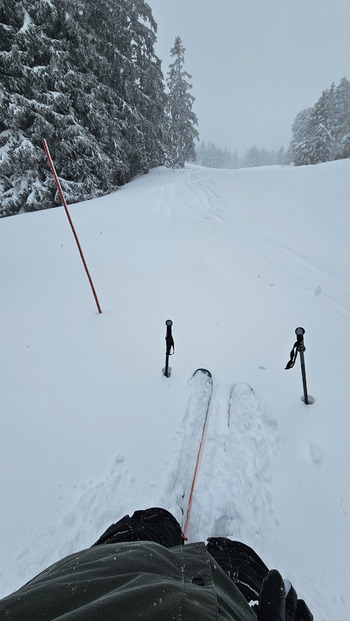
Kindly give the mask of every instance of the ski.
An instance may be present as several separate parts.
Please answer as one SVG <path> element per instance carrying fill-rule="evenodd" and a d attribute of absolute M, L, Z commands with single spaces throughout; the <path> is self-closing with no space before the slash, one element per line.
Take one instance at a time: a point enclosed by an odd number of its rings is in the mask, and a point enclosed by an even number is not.
<path fill-rule="evenodd" d="M 276 418 L 274 414 L 263 400 L 248 383 L 238 383 L 233 385 L 230 394 L 229 401 L 227 422 L 229 427 L 233 425 L 237 428 L 242 431 L 250 429 L 254 426 L 268 428 L 270 433 L 274 430 L 277 424 Z"/>
<path fill-rule="evenodd" d="M 183 525 L 183 533 L 186 540 L 187 538 L 190 520 L 194 489 L 202 455 L 211 401 L 213 382 L 211 373 L 207 369 L 199 368 L 194 373 L 191 380 L 193 388 L 188 404 L 186 412 L 186 419 L 189 435 L 187 434 L 187 443 L 191 444 L 190 451 L 193 457 L 190 472 L 193 472 L 190 489 L 185 491 L 183 497 L 184 502 L 183 507 L 184 522 Z M 199 442 L 198 445 L 193 443 Z M 192 449 L 195 448 L 195 453 Z"/>
<path fill-rule="evenodd" d="M 249 402 L 252 402 L 252 399 L 255 395 L 253 388 L 249 384 L 245 383 L 239 383 L 233 385 L 230 393 L 227 414 L 227 423 L 230 428 L 232 416 L 234 412 L 237 408 L 241 409 L 245 407 L 249 407 Z"/>
<path fill-rule="evenodd" d="M 228 446 L 226 468 L 234 474 L 234 483 L 232 487 L 232 497 L 234 501 L 232 511 L 234 518 L 230 525 L 231 531 L 238 531 L 244 523 L 245 533 L 249 527 L 252 542 L 256 534 L 254 530 L 254 523 L 265 524 L 265 529 L 273 527 L 271 520 L 273 496 L 270 487 L 273 476 L 273 468 L 271 460 L 278 449 L 280 438 L 277 418 L 262 397 L 247 383 L 237 383 L 232 387 L 230 395 L 228 427 L 227 425 Z M 245 505 L 244 521 L 239 514 L 234 515 L 234 507 L 238 508 L 244 505 L 247 497 L 251 498 L 249 505 Z"/>

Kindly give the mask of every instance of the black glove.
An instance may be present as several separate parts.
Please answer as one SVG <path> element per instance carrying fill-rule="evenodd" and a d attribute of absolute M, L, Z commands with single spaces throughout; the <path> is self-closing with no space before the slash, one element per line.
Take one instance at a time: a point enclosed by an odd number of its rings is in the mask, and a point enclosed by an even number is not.
<path fill-rule="evenodd" d="M 304 601 L 297 598 L 297 593 L 291 585 L 287 595 L 284 582 L 280 574 L 277 570 L 270 570 L 263 581 L 259 597 L 259 603 L 257 615 L 259 621 L 313 621 L 313 616 Z"/>

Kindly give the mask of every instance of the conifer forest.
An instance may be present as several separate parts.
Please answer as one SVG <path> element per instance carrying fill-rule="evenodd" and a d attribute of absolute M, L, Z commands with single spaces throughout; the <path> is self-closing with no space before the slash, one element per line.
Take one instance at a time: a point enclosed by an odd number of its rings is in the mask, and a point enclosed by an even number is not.
<path fill-rule="evenodd" d="M 183 167 L 186 161 L 196 161 L 203 166 L 222 168 L 251 167 L 274 164 L 306 165 L 350 157 L 350 82 L 345 78 L 324 91 L 314 106 L 298 113 L 291 129 L 291 142 L 287 150 L 282 146 L 270 151 L 253 145 L 242 157 L 233 149 L 217 147 L 212 141 L 198 145 L 198 120 L 193 109 L 195 99 L 191 92 L 191 75 L 186 71 L 185 49 L 180 36 L 168 45 L 173 60 L 164 76 L 161 60 L 156 56 L 157 26 L 150 7 L 144 0 L 49 0 L 1 0 L 0 5 L 0 192 L 1 198 L 0 217 L 58 206 L 60 198 L 44 152 L 42 139 L 47 141 L 67 202 L 72 203 L 103 195 L 114 191 L 137 175 L 157 166 Z"/>
<path fill-rule="evenodd" d="M 192 108 L 190 76 L 184 69 L 184 47 L 179 36 L 171 52 L 174 59 L 165 85 L 161 64 L 154 51 L 157 27 L 149 5 L 143 0 L 86 0 L 77 2 L 72 0 L 4 0 L 0 5 L 0 190 L 2 197 L 1 216 L 53 207 L 61 203 L 43 150 L 42 139 L 47 141 L 67 202 L 75 202 L 112 192 L 135 176 L 159 165 L 182 166 L 184 162 L 194 156 L 194 141 L 197 136 L 197 120 Z"/>

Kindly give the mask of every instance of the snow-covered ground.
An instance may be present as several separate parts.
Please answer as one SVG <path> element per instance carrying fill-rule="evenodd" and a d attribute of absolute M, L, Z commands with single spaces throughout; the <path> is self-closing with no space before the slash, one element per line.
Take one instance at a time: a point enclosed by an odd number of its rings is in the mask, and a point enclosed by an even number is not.
<path fill-rule="evenodd" d="M 111 522 L 137 509 L 161 504 L 182 520 L 176 475 L 180 466 L 188 487 L 192 474 L 192 456 L 198 449 L 196 436 L 189 442 L 189 402 L 193 388 L 192 373 L 199 366 L 212 370 L 213 393 L 204 452 L 194 494 L 190 528 L 191 538 L 204 540 L 210 534 L 227 535 L 252 545 L 270 567 L 277 567 L 306 600 L 318 621 L 349 620 L 350 548 L 350 384 L 349 380 L 350 338 L 350 217 L 349 194 L 350 160 L 309 167 L 272 167 L 232 171 L 212 170 L 191 166 L 175 172 L 159 167 L 109 196 L 69 207 L 103 311 L 99 316 L 63 208 L 12 217 L 0 221 L 1 345 L 1 412 L 0 469 L 1 474 L 0 597 L 10 593 L 58 558 L 90 545 Z M 313 406 L 303 404 L 299 359 L 294 369 L 285 371 L 297 326 L 305 327 L 305 357 L 309 392 L 315 399 Z M 247 395 L 226 426 L 229 395 L 233 384 L 248 382 L 256 395 Z M 172 318 L 175 348 L 170 379 L 162 376 L 165 354 L 165 321 Z"/>

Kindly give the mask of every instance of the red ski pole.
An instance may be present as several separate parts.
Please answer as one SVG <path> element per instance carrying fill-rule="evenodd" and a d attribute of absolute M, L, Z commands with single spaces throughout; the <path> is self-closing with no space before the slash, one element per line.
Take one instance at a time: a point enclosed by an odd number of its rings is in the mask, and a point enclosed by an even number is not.
<path fill-rule="evenodd" d="M 64 208 L 70 225 L 82 260 L 93 294 L 97 307 L 99 313 L 102 313 L 101 309 L 94 286 L 86 263 L 74 226 L 69 213 L 67 204 L 59 181 L 47 144 L 45 139 L 42 139 L 44 149 L 58 189 L 62 202 Z"/>

